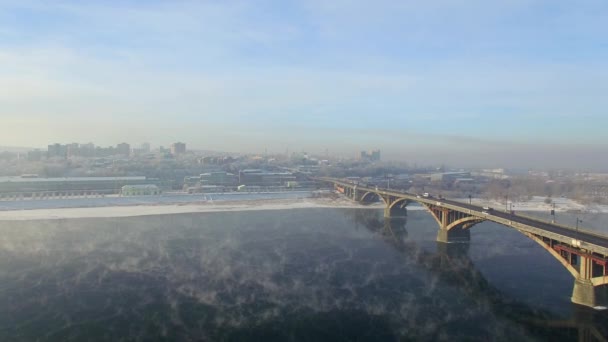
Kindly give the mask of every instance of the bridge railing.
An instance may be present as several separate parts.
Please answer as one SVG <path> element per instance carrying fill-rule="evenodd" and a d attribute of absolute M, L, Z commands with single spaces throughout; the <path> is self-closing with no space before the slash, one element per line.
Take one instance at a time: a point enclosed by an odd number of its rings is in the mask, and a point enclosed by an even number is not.
<path fill-rule="evenodd" d="M 553 225 L 562 228 L 567 229 L 573 232 L 578 232 L 595 236 L 599 237 L 606 238 L 608 234 L 588 229 L 588 228 L 577 228 L 563 224 L 555 222 L 556 223 L 544 219 L 533 216 L 518 213 L 515 215 L 522 217 L 539 222 Z"/>

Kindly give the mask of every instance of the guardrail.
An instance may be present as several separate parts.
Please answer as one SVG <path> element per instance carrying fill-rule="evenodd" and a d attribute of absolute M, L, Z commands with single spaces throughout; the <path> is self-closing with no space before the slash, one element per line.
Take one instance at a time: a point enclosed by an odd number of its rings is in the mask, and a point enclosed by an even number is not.
<path fill-rule="evenodd" d="M 533 216 L 518 213 L 514 215 L 538 222 L 552 225 L 575 232 L 577 232 L 591 235 L 602 238 L 608 238 L 608 235 L 599 233 L 599 232 L 587 229 L 587 228 L 577 228 L 558 223 L 553 222 L 540 218 Z M 505 211 L 500 210 L 504 213 Z"/>

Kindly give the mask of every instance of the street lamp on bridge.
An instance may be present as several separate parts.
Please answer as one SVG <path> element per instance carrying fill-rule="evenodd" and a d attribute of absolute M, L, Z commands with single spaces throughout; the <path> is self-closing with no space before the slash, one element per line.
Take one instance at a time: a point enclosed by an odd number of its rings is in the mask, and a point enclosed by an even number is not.
<path fill-rule="evenodd" d="M 576 240 L 578 240 L 578 235 L 579 223 L 581 223 L 584 221 L 580 219 L 579 218 L 577 215 L 576 220 Z"/>

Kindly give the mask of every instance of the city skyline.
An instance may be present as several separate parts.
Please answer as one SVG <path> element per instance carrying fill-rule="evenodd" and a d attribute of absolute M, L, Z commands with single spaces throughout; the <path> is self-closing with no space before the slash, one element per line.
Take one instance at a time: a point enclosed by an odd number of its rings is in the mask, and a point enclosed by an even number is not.
<path fill-rule="evenodd" d="M 173 141 L 187 141 L 189 148 L 248 153 L 329 150 L 335 154 L 354 155 L 362 149 L 380 148 L 385 158 L 431 164 L 444 163 L 460 166 L 557 167 L 608 169 L 608 162 L 599 157 L 608 151 L 604 128 L 608 126 L 608 81 L 608 27 L 605 23 L 608 5 L 601 1 L 582 1 L 575 5 L 564 1 L 513 1 L 502 5 L 473 0 L 462 5 L 450 1 L 360 2 L 190 2 L 77 2 L 0 1 L 0 88 L 1 146 L 43 147 L 55 141 L 94 141 L 102 146 L 127 141 L 135 144 L 146 141 L 168 147 Z"/>
<path fill-rule="evenodd" d="M 558 169 L 587 172 L 591 171 L 598 172 L 608 172 L 608 168 L 603 167 L 602 160 L 595 164 L 585 163 L 586 155 L 578 155 L 580 163 L 568 166 L 543 162 L 539 164 L 535 151 L 525 153 L 527 146 L 521 145 L 521 154 L 517 157 L 528 162 L 524 165 L 514 164 L 508 164 L 497 158 L 495 162 L 488 158 L 489 162 L 476 164 L 472 163 L 462 163 L 458 156 L 451 156 L 455 159 L 450 159 L 449 150 L 440 160 L 428 162 L 421 162 L 412 158 L 407 159 L 396 159 L 389 153 L 387 158 L 384 151 L 374 148 L 364 147 L 352 153 L 338 153 L 330 149 L 318 150 L 293 150 L 287 149 L 283 151 L 273 150 L 266 148 L 261 151 L 248 152 L 219 150 L 213 150 L 202 148 L 192 147 L 186 142 L 176 142 L 165 145 L 161 145 L 148 142 L 136 143 L 122 141 L 122 142 L 110 145 L 103 145 L 92 142 L 82 143 L 77 142 L 65 143 L 54 143 L 41 147 L 25 147 L 9 148 L 0 146 L 0 151 L 5 150 L 12 152 L 38 151 L 47 155 L 47 149 L 56 148 L 56 144 L 68 149 L 70 145 L 76 145 L 80 147 L 99 149 L 106 151 L 120 149 L 120 145 L 127 144 L 131 153 L 139 154 L 149 152 L 162 152 L 175 154 L 172 150 L 172 144 L 184 144 L 188 146 L 187 151 L 198 153 L 218 153 L 226 155 L 251 155 L 288 156 L 304 154 L 319 158 L 325 157 L 367 160 L 380 160 L 380 152 L 384 162 L 406 162 L 410 165 L 417 165 L 423 167 L 430 167 L 447 166 L 451 168 L 504 168 L 521 170 L 525 169 L 532 170 L 553 170 Z M 574 149 L 558 150 L 551 146 L 545 146 L 545 153 L 552 154 L 549 159 L 553 158 L 557 159 L 560 155 L 580 153 Z M 489 157 L 488 151 L 478 147 L 476 152 Z M 590 147 L 588 153 L 602 153 L 601 148 L 596 149 Z M 508 150 L 511 146 L 504 147 L 505 153 L 514 153 Z M 378 157 L 373 157 L 375 151 Z"/>

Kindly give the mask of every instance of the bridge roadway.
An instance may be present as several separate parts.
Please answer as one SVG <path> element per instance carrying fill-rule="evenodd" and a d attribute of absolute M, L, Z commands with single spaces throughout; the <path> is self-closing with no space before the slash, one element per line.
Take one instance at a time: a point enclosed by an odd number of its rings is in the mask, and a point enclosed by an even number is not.
<path fill-rule="evenodd" d="M 573 246 L 604 255 L 608 255 L 608 236 L 582 229 L 577 229 L 548 222 L 541 220 L 509 213 L 494 209 L 489 210 L 485 210 L 480 206 L 470 204 L 452 200 L 430 196 L 427 197 L 402 191 L 373 187 L 369 187 L 330 178 L 316 178 L 319 180 L 346 187 L 354 188 L 358 191 L 368 192 L 383 196 L 391 196 L 397 198 L 403 198 L 409 201 L 413 201 L 424 204 L 446 208 L 512 227 L 518 230 L 545 237 L 565 243 Z"/>

